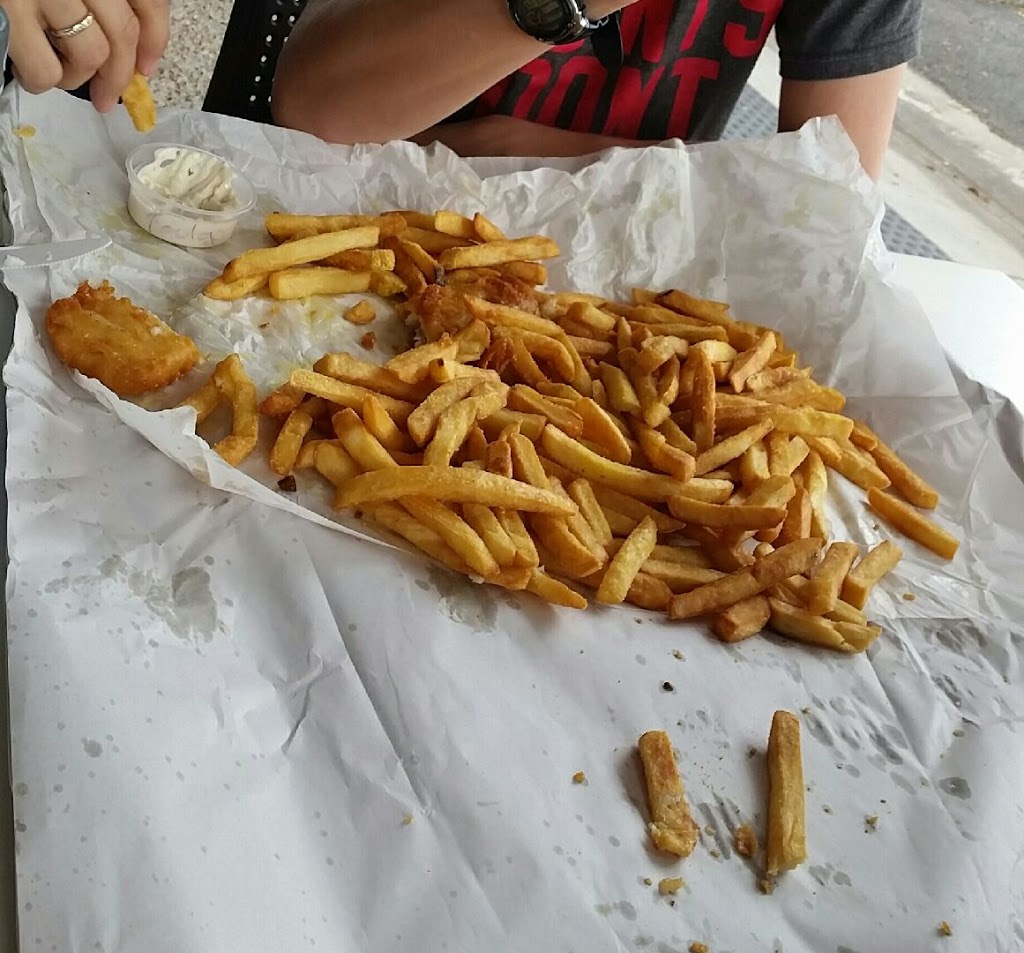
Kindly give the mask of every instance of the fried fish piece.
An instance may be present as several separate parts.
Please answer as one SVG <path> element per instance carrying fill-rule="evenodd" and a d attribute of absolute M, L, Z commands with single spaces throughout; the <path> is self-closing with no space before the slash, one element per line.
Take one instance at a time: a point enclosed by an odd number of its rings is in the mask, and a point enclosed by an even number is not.
<path fill-rule="evenodd" d="M 177 333 L 153 314 L 135 305 L 127 298 L 116 298 L 111 284 L 105 280 L 96 289 L 88 282 L 82 282 L 73 296 L 54 301 L 47 312 L 46 329 L 56 354 L 65 365 L 100 381 L 120 396 L 135 396 L 165 387 L 193 368 L 200 360 L 200 351 L 191 339 Z"/>

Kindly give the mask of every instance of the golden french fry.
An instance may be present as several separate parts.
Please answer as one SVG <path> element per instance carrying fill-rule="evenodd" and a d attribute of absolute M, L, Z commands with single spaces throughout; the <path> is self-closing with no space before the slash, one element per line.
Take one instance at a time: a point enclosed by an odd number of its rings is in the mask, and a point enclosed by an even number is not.
<path fill-rule="evenodd" d="M 564 516 L 572 515 L 574 506 L 552 492 L 482 471 L 476 471 L 464 468 L 436 467 L 424 465 L 400 467 L 368 473 L 355 478 L 339 490 L 336 506 L 347 508 L 369 503 L 397 500 L 407 496 L 424 496 L 444 502 L 476 502 L 499 507 Z"/>
<path fill-rule="evenodd" d="M 826 503 L 828 480 L 826 468 L 821 458 L 816 451 L 811 450 L 800 467 L 799 471 L 803 478 L 804 487 L 807 492 L 811 502 L 811 536 L 827 540 L 829 534 L 826 512 Z"/>
<path fill-rule="evenodd" d="M 462 247 L 468 244 L 467 240 L 443 234 L 433 230 L 411 226 L 400 233 L 398 237 L 403 240 L 412 242 L 418 245 L 426 252 L 433 256 L 439 255 L 447 250 Z"/>
<path fill-rule="evenodd" d="M 856 652 L 855 648 L 847 642 L 831 620 L 812 614 L 801 608 L 793 606 L 774 598 L 770 598 L 771 612 L 771 628 L 784 637 L 845 653 Z"/>
<path fill-rule="evenodd" d="M 803 486 L 795 487 L 794 495 L 787 507 L 786 516 L 777 538 L 777 544 L 782 545 L 798 540 L 810 538 L 812 513 L 811 502 L 809 496 Z"/>
<path fill-rule="evenodd" d="M 406 384 L 390 371 L 385 368 L 343 352 L 325 354 L 314 364 L 313 369 L 316 373 L 348 383 L 400 400 L 417 404 L 426 397 L 430 388 L 425 384 Z"/>
<path fill-rule="evenodd" d="M 622 369 L 603 362 L 600 366 L 600 377 L 605 389 L 610 407 L 617 412 L 637 415 L 641 413 L 640 401 L 628 376 Z"/>
<path fill-rule="evenodd" d="M 213 378 L 223 398 L 229 400 L 232 406 L 232 432 L 212 447 L 225 461 L 236 467 L 255 449 L 258 438 L 258 414 L 256 389 L 244 370 L 242 362 L 237 354 L 231 354 L 217 365 L 213 373 Z"/>
<path fill-rule="evenodd" d="M 494 266 L 502 275 L 519 280 L 529 285 L 538 286 L 546 284 L 548 275 L 547 268 L 538 262 L 514 261 Z"/>
<path fill-rule="evenodd" d="M 217 300 L 236 300 L 246 297 L 259 291 L 267 284 L 268 278 L 267 274 L 259 274 L 231 282 L 225 281 L 223 276 L 218 276 L 208 283 L 203 290 L 204 296 Z"/>
<path fill-rule="evenodd" d="M 535 567 L 539 565 L 539 555 L 534 542 L 527 529 L 520 514 L 515 509 L 500 508 L 495 510 L 495 514 L 516 547 L 516 554 L 515 565 L 522 567 Z"/>
<path fill-rule="evenodd" d="M 144 133 L 151 131 L 154 127 L 156 122 L 156 107 L 148 81 L 145 76 L 135 72 L 128 86 L 121 94 L 121 99 L 137 132 Z"/>
<path fill-rule="evenodd" d="M 851 442 L 857 446 L 870 452 L 878 445 L 879 441 L 877 436 L 866 423 L 855 419 L 853 422 L 853 427 L 850 437 Z"/>
<path fill-rule="evenodd" d="M 413 447 L 406 435 L 399 429 L 378 396 L 372 393 L 367 393 L 364 397 L 360 408 L 364 424 L 367 428 L 388 451 L 412 452 Z"/>
<path fill-rule="evenodd" d="M 673 593 L 687 591 L 716 580 L 724 575 L 721 571 L 710 568 L 694 566 L 672 561 L 649 558 L 643 565 L 642 569 L 646 573 L 665 582 L 669 586 Z"/>
<path fill-rule="evenodd" d="M 579 398 L 573 405 L 573 410 L 582 421 L 582 437 L 599 446 L 610 459 L 621 464 L 629 464 L 632 457 L 632 451 L 628 440 L 611 414 L 591 398 Z"/>
<path fill-rule="evenodd" d="M 297 409 L 289 415 L 278 434 L 270 454 L 270 467 L 277 474 L 285 476 L 291 473 L 306 435 L 313 426 L 313 418 L 301 409 Z"/>
<path fill-rule="evenodd" d="M 530 414 L 512 410 L 506 407 L 497 411 L 481 422 L 482 428 L 489 439 L 497 439 L 503 431 L 510 427 L 515 428 L 535 442 L 539 440 L 547 422 L 545 418 L 537 414 Z"/>
<path fill-rule="evenodd" d="M 424 380 L 429 374 L 431 362 L 440 359 L 454 360 L 458 351 L 458 343 L 447 335 L 443 335 L 440 339 L 405 351 L 388 361 L 384 366 L 403 382 L 411 384 Z"/>
<path fill-rule="evenodd" d="M 466 521 L 479 535 L 500 567 L 507 568 L 514 566 L 516 561 L 516 545 L 503 526 L 493 510 L 480 504 L 467 503 L 462 506 L 463 515 Z"/>
<path fill-rule="evenodd" d="M 396 259 L 394 252 L 388 249 L 353 249 L 336 254 L 322 261 L 324 265 L 355 271 L 394 271 Z"/>
<path fill-rule="evenodd" d="M 752 506 L 744 504 L 734 505 L 707 503 L 677 495 L 669 498 L 668 502 L 670 512 L 683 522 L 716 528 L 727 528 L 735 530 L 746 530 L 772 527 L 785 520 L 786 512 L 785 508 L 774 506 Z"/>
<path fill-rule="evenodd" d="M 839 541 L 831 544 L 824 557 L 811 573 L 810 581 L 802 593 L 808 611 L 816 615 L 825 615 L 834 610 L 839 597 L 842 586 L 859 551 L 855 543 Z"/>
<path fill-rule="evenodd" d="M 652 820 L 648 828 L 654 845 L 659 849 L 684 857 L 688 857 L 696 845 L 698 837 L 698 828 L 691 815 L 670 740 L 664 731 L 648 731 L 639 738 L 638 747 L 645 774 L 649 808 Z"/>
<path fill-rule="evenodd" d="M 695 469 L 694 457 L 688 453 L 670 445 L 663 434 L 640 421 L 634 421 L 633 432 L 642 451 L 652 468 L 668 474 L 685 483 L 693 477 Z"/>
<path fill-rule="evenodd" d="M 502 231 L 492 222 L 481 213 L 477 212 L 474 216 L 473 221 L 474 237 L 483 242 L 490 242 L 503 241 L 506 237 Z"/>
<path fill-rule="evenodd" d="M 714 446 L 716 418 L 716 395 L 714 375 L 706 348 L 695 348 L 686 362 L 692 366 L 693 378 L 693 387 L 691 401 L 692 423 L 692 436 L 699 452 L 702 453 Z"/>
<path fill-rule="evenodd" d="M 470 574 L 470 569 L 456 552 L 433 530 L 421 523 L 400 505 L 393 502 L 382 502 L 365 507 L 363 511 L 368 518 L 401 537 L 439 562 L 463 574 Z"/>
<path fill-rule="evenodd" d="M 258 274 L 266 274 L 321 260 L 335 254 L 354 248 L 371 248 L 379 242 L 380 230 L 377 226 L 363 226 L 330 233 L 320 234 L 285 243 L 276 247 L 251 249 L 229 262 L 224 271 L 225 281 L 232 281 Z"/>
<path fill-rule="evenodd" d="M 760 392 L 810 375 L 810 368 L 803 368 L 787 367 L 769 367 L 750 376 L 746 383 L 746 390 L 756 394 Z"/>
<path fill-rule="evenodd" d="M 773 419 L 776 429 L 784 433 L 801 435 L 810 444 L 810 437 L 824 437 L 846 439 L 852 430 L 852 421 L 838 414 L 810 409 L 797 408 L 757 401 L 738 403 L 729 403 L 719 399 L 715 420 L 716 428 L 723 431 L 743 429 L 756 423 L 768 415 Z"/>
<path fill-rule="evenodd" d="M 440 210 L 434 214 L 433 226 L 434 230 L 441 233 L 468 240 L 476 240 L 478 236 L 473 221 L 458 213 L 447 210 Z"/>
<path fill-rule="evenodd" d="M 392 235 L 406 227 L 405 219 L 393 213 L 381 216 L 355 215 L 298 215 L 283 213 L 270 213 L 265 219 L 266 230 L 274 240 L 281 242 L 290 240 L 301 234 L 319 234 L 337 232 L 365 226 L 378 226 L 380 236 Z"/>
<path fill-rule="evenodd" d="M 339 442 L 324 440 L 305 445 L 309 447 L 315 445 L 312 464 L 318 472 L 337 488 L 355 476 L 363 472 L 363 468 L 358 464 Z"/>
<path fill-rule="evenodd" d="M 709 449 L 700 454 L 696 461 L 695 473 L 700 475 L 716 469 L 748 452 L 754 445 L 760 445 L 760 441 L 773 429 L 774 423 L 769 416 L 761 421 L 735 434 L 720 441 Z M 761 476 L 761 472 L 756 472 L 757 480 L 766 479 L 770 475 L 770 471 Z M 758 462 L 752 458 L 748 466 L 756 466 Z M 749 482 L 744 478 L 745 485 Z"/>
<path fill-rule="evenodd" d="M 196 426 L 207 419 L 220 404 L 223 398 L 221 390 L 211 374 L 207 382 L 179 403 L 177 407 L 189 406 L 196 410 Z"/>
<path fill-rule="evenodd" d="M 445 270 L 472 267 L 486 267 L 514 261 L 528 261 L 555 258 L 561 253 L 557 244 L 549 238 L 538 237 L 495 241 L 469 247 L 449 248 L 439 254 L 439 262 Z"/>
<path fill-rule="evenodd" d="M 561 582 L 549 576 L 540 569 L 533 569 L 526 590 L 553 604 L 576 609 L 586 609 L 588 604 L 586 599 L 581 595 Z"/>
<path fill-rule="evenodd" d="M 349 383 L 311 371 L 299 368 L 291 372 L 288 383 L 305 394 L 311 394 L 344 407 L 361 408 L 365 396 L 375 393 L 365 387 Z M 411 403 L 378 393 L 377 397 L 394 420 L 404 424 L 413 410 Z"/>
<path fill-rule="evenodd" d="M 569 437 L 579 437 L 583 431 L 583 420 L 574 410 L 557 404 L 526 385 L 514 385 L 509 393 L 508 402 L 510 408 L 522 412 L 543 416 Z"/>
<path fill-rule="evenodd" d="M 501 438 L 487 445 L 484 458 L 485 468 L 489 471 L 509 478 L 513 477 L 512 449 L 508 438 Z"/>
<path fill-rule="evenodd" d="M 654 548 L 657 540 L 657 527 L 651 517 L 645 517 L 619 549 L 607 567 L 596 593 L 597 601 L 609 604 L 618 604 L 624 601 L 637 573 L 641 570 Z"/>
<path fill-rule="evenodd" d="M 357 293 L 363 293 L 370 290 L 372 272 L 353 272 L 342 269 L 317 266 L 289 268 L 271 273 L 268 279 L 270 295 L 277 300 L 288 300 L 305 298 L 315 295 L 327 295 Z"/>
<path fill-rule="evenodd" d="M 508 388 L 504 385 L 483 384 L 474 389 L 472 395 L 454 404 L 441 413 L 433 437 L 425 452 L 424 461 L 426 465 L 440 468 L 448 464 L 477 422 L 485 419 L 504 406 L 508 395 Z"/>
<path fill-rule="evenodd" d="M 672 591 L 665 582 L 644 572 L 638 572 L 635 577 L 624 600 L 629 604 L 649 610 L 662 612 L 666 611 L 673 595 Z"/>
<path fill-rule="evenodd" d="M 905 502 L 877 488 L 873 488 L 868 491 L 868 505 L 887 522 L 908 537 L 946 560 L 950 560 L 955 556 L 960 542 L 952 535 Z"/>
<path fill-rule="evenodd" d="M 830 438 L 808 437 L 806 441 L 828 467 L 835 470 L 852 482 L 866 490 L 877 488 L 881 489 L 890 485 L 890 479 L 872 462 L 865 461 L 852 445 L 845 442 L 841 444 Z"/>
<path fill-rule="evenodd" d="M 635 364 L 636 371 L 641 374 L 649 374 L 661 367 L 674 357 L 685 357 L 689 349 L 689 342 L 681 338 L 672 336 L 653 336 L 642 343 L 639 350 Z"/>
<path fill-rule="evenodd" d="M 754 347 L 739 354 L 734 360 L 730 368 L 728 379 L 735 392 L 741 392 L 751 376 L 761 371 L 767 364 L 777 345 L 777 339 L 774 333 L 769 331 L 761 335 Z"/>
<path fill-rule="evenodd" d="M 607 547 L 614 538 L 604 513 L 590 484 L 584 479 L 577 479 L 569 484 L 566 491 L 579 508 L 581 514 L 588 524 L 596 540 L 603 546 Z"/>
<path fill-rule="evenodd" d="M 585 477 L 593 484 L 601 484 L 639 499 L 663 501 L 682 493 L 685 485 L 672 477 L 651 473 L 628 465 L 620 464 L 601 456 L 554 427 L 547 425 L 541 435 L 541 444 L 546 455 L 579 476 Z"/>
<path fill-rule="evenodd" d="M 851 648 L 857 652 L 863 652 L 881 635 L 881 627 L 874 624 L 867 624 L 835 620 L 833 623 L 835 628 Z"/>
<path fill-rule="evenodd" d="M 868 450 L 878 467 L 889 479 L 893 488 L 905 499 L 913 505 L 927 509 L 934 509 L 937 505 L 940 497 L 937 491 L 915 472 L 893 451 L 885 444 L 876 438 L 876 444 Z"/>
<path fill-rule="evenodd" d="M 766 874 L 771 878 L 783 871 L 795 868 L 807 858 L 805 827 L 804 781 L 800 737 L 800 723 L 794 715 L 785 711 L 776 711 L 773 717 L 767 750 L 769 794 L 766 850 Z"/>
<path fill-rule="evenodd" d="M 842 599 L 857 609 L 863 609 L 871 590 L 881 578 L 894 568 L 902 557 L 902 550 L 890 540 L 885 540 L 869 551 L 847 575 L 842 584 L 841 591 Z"/>
<path fill-rule="evenodd" d="M 771 611 L 768 598 L 763 595 L 758 595 L 736 603 L 714 617 L 712 621 L 712 628 L 716 636 L 723 642 L 734 643 L 744 640 L 760 633 L 769 622 Z"/>
<path fill-rule="evenodd" d="M 355 411 L 349 407 L 333 415 L 332 422 L 336 435 L 341 444 L 363 471 L 374 471 L 395 468 L 399 465 L 392 455 L 368 429 Z"/>
<path fill-rule="evenodd" d="M 373 306 L 369 301 L 364 299 L 345 310 L 344 315 L 345 320 L 354 325 L 363 325 L 372 322 L 376 317 L 376 312 Z"/>
<path fill-rule="evenodd" d="M 406 497 L 401 500 L 401 505 L 418 521 L 432 530 L 457 553 L 473 571 L 485 578 L 495 575 L 500 571 L 498 564 L 479 535 L 464 519 L 444 504 L 429 498 L 419 497 Z"/>
<path fill-rule="evenodd" d="M 698 318 L 709 323 L 725 327 L 732 324 L 733 320 L 728 314 L 729 307 L 727 303 L 694 297 L 680 290 L 673 290 L 657 296 L 656 302 L 665 307 L 683 314 Z"/>

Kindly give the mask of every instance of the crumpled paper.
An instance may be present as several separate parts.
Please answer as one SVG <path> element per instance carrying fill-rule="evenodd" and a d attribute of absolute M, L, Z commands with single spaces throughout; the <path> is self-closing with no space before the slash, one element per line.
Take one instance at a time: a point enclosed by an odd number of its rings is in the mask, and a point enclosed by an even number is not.
<path fill-rule="evenodd" d="M 255 182 L 261 201 L 228 246 L 199 253 L 175 248 L 143 234 L 127 216 L 123 159 L 136 139 L 121 115 L 105 120 L 60 94 L 31 99 L 10 91 L 0 103 L 0 155 L 17 243 L 109 234 L 111 248 L 46 270 L 4 270 L 21 304 L 7 379 L 10 426 L 12 724 L 19 836 L 22 939 L 103 948 L 307 947 L 681 950 L 698 939 L 716 949 L 931 949 L 940 919 L 984 949 L 1011 950 L 1022 937 L 1017 794 L 1024 756 L 1019 738 L 1024 509 L 1019 411 L 966 379 L 947 361 L 914 297 L 892 285 L 877 227 L 882 208 L 836 122 L 757 142 L 626 152 L 552 168 L 464 162 L 439 148 L 331 148 L 309 137 L 194 113 L 167 113 L 151 136 L 221 152 Z M 197 291 L 238 250 L 264 241 L 260 217 L 276 207 L 307 213 L 404 207 L 482 209 L 510 234 L 549 233 L 564 248 L 549 284 L 620 295 L 631 286 L 681 286 L 731 302 L 738 316 L 774 326 L 944 495 L 938 515 L 965 539 L 950 565 L 913 546 L 871 605 L 887 633 L 864 658 L 839 659 L 768 638 L 726 649 L 695 627 L 620 610 L 565 613 L 461 581 L 414 558 L 353 539 L 313 497 L 288 501 L 261 472 L 232 472 L 190 432 L 188 411 L 151 413 L 61 369 L 37 332 L 49 300 L 100 277 L 195 336 L 210 359 L 241 345 L 265 389 L 293 363 L 346 344 L 355 329 L 310 313 L 279 313 L 261 335 L 262 316 L 194 299 Z M 756 871 L 733 855 L 729 832 L 739 820 L 763 821 L 763 748 L 772 709 L 803 710 L 811 859 L 767 899 L 756 891 Z M 647 851 L 639 774 L 630 752 L 638 734 L 655 726 L 671 731 L 701 824 L 703 848 L 681 866 Z M 831 517 L 836 533 L 869 545 L 885 534 L 838 478 Z M 139 445 L 94 399 L 205 483 L 205 488 Z M 643 881 L 678 874 L 689 884 L 672 906 Z M 56 539 L 71 549 L 59 573 L 50 551 Z M 37 128 L 28 140 L 10 134 L 19 123 Z M 56 697 L 62 721 L 43 715 Z"/>

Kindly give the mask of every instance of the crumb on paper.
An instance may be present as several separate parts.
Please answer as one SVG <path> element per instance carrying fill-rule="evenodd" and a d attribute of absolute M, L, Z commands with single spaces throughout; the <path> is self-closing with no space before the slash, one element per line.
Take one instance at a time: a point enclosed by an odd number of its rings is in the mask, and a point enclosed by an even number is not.
<path fill-rule="evenodd" d="M 910 602 L 915 601 L 916 597 L 914 593 L 908 592 L 903 594 L 902 598 L 906 601 Z"/>
<path fill-rule="evenodd" d="M 760 881 L 759 885 L 762 892 L 766 895 L 772 895 L 774 891 L 775 887 L 774 881 L 767 878 L 765 878 Z"/>
<path fill-rule="evenodd" d="M 712 837 L 716 836 L 718 832 L 716 827 L 712 824 L 709 824 L 704 827 L 704 833 Z"/>
<path fill-rule="evenodd" d="M 873 815 L 869 815 L 865 817 L 865 824 L 873 830 L 876 830 L 878 825 L 879 817 L 876 813 Z"/>
<path fill-rule="evenodd" d="M 685 881 L 681 878 L 664 878 L 659 881 L 658 888 L 659 894 L 664 895 L 676 895 L 679 890 L 685 885 Z"/>
<path fill-rule="evenodd" d="M 572 779 L 573 783 L 578 784 L 583 784 L 587 780 L 584 771 L 578 771 L 572 775 Z"/>
<path fill-rule="evenodd" d="M 758 848 L 758 844 L 757 835 L 748 824 L 743 824 L 736 828 L 734 835 L 734 844 L 736 852 L 743 857 L 752 857 L 756 855 Z"/>
<path fill-rule="evenodd" d="M 268 328 L 270 326 L 269 322 L 265 322 L 258 325 L 258 328 L 261 330 Z"/>
<path fill-rule="evenodd" d="M 809 706 L 804 707 L 800 709 L 803 714 L 809 714 L 811 710 Z"/>
<path fill-rule="evenodd" d="M 756 747 L 752 746 L 748 748 L 747 755 L 748 759 L 753 758 L 757 755 L 758 751 Z"/>
<path fill-rule="evenodd" d="M 15 135 L 19 138 L 26 139 L 34 137 L 36 135 L 37 131 L 35 127 L 31 125 L 22 125 L 15 128 Z"/>
<path fill-rule="evenodd" d="M 961 728 L 957 728 L 952 731 L 954 736 L 959 738 L 965 736 L 965 731 Z"/>
<path fill-rule="evenodd" d="M 643 880 L 644 884 L 649 886 L 653 884 L 653 880 L 649 877 L 645 877 Z"/>
<path fill-rule="evenodd" d="M 721 858 L 721 852 L 717 849 L 713 848 L 709 850 L 709 854 L 713 857 L 717 859 Z"/>
<path fill-rule="evenodd" d="M 294 475 L 287 475 L 278 482 L 278 487 L 282 492 L 293 493 L 297 491 L 297 484 Z"/>
<path fill-rule="evenodd" d="M 675 689 L 671 682 L 665 681 L 662 685 L 662 689 L 667 692 L 674 692 Z"/>
<path fill-rule="evenodd" d="M 689 947 L 689 953 L 709 953 L 707 945 L 701 942 L 692 942 Z"/>
<path fill-rule="evenodd" d="M 824 805 L 822 809 L 826 814 L 832 814 L 832 809 L 829 805 Z"/>
<path fill-rule="evenodd" d="M 360 346 L 367 350 L 372 350 L 376 344 L 376 333 L 372 330 L 365 333 L 360 339 Z"/>
<path fill-rule="evenodd" d="M 939 935 L 948 937 L 953 934 L 952 928 L 947 921 L 941 921 L 937 927 Z"/>
<path fill-rule="evenodd" d="M 672 653 L 675 658 L 681 660 L 685 660 L 685 656 L 682 651 L 678 649 L 674 649 Z"/>
<path fill-rule="evenodd" d="M 403 816 L 402 823 L 405 827 L 411 825 L 414 819 L 414 815 L 409 813 L 408 813 Z"/>

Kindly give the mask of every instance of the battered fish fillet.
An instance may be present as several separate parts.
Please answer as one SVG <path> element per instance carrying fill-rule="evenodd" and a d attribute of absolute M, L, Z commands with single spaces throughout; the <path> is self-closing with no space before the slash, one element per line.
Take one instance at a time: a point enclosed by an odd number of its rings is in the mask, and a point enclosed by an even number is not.
<path fill-rule="evenodd" d="M 47 311 L 46 328 L 56 354 L 65 365 L 100 381 L 120 396 L 135 396 L 165 387 L 193 368 L 200 359 L 199 350 L 191 339 L 176 332 L 150 312 L 136 306 L 127 298 L 116 298 L 110 282 L 104 281 L 97 289 L 84 281 L 73 296 L 55 301 Z"/>

